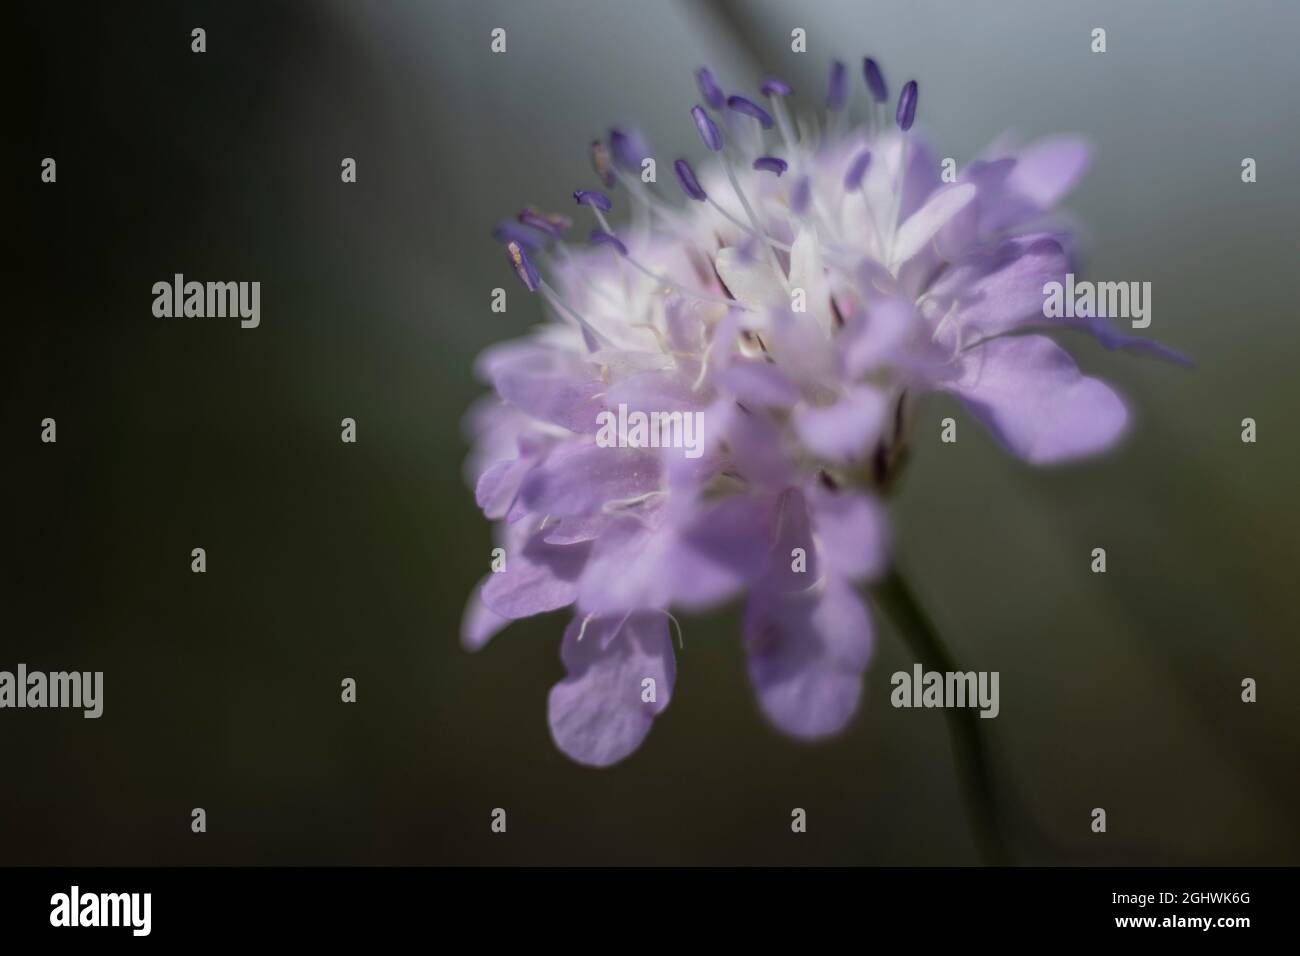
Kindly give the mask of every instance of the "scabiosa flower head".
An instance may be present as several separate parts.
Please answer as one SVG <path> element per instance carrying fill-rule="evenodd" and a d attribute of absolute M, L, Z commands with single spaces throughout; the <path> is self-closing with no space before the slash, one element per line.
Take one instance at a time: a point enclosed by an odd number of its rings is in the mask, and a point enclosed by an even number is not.
<path fill-rule="evenodd" d="M 918 130 L 916 82 L 903 86 L 892 126 L 870 102 L 867 122 L 854 125 L 845 67 L 834 65 L 824 123 L 794 123 L 787 109 L 788 85 L 770 79 L 764 88 L 770 110 L 739 94 L 726 99 L 707 69 L 696 76 L 708 109 L 744 114 L 723 133 L 703 105 L 690 110 L 708 155 L 705 166 L 676 160 L 674 177 L 691 203 L 670 203 L 637 176 L 621 176 L 619 210 L 605 193 L 581 188 L 573 196 L 595 222 L 588 246 L 567 246 L 558 221 L 538 213 L 497 229 L 520 280 L 545 301 L 551 321 L 534 336 L 488 348 L 477 365 L 494 394 L 468 418 L 475 449 L 467 465 L 480 508 L 495 524 L 501 559 L 476 589 L 465 615 L 462 640 L 478 649 L 511 620 L 571 606 L 573 616 L 560 645 L 567 676 L 549 694 L 549 723 L 557 746 L 579 762 L 606 766 L 632 753 L 671 698 L 676 669 L 672 609 L 699 609 L 740 596 L 749 673 L 763 713 L 784 732 L 811 739 L 840 731 L 857 707 L 873 643 L 871 617 L 858 589 L 886 565 L 888 536 L 881 499 L 900 470 L 919 399 L 933 390 L 956 395 L 1011 453 L 1036 465 L 1066 461 L 1110 448 L 1128 426 L 1128 408 L 1108 385 L 1083 373 L 1046 331 L 1088 330 L 1108 346 L 1175 354 L 1094 319 L 1043 321 L 1044 286 L 1071 271 L 1072 241 L 1049 213 L 1085 170 L 1088 149 L 1076 139 L 1054 139 L 1020 150 L 995 148 L 946 183 Z M 635 150 L 612 136 L 595 172 L 626 166 Z M 863 71 L 873 101 L 885 99 L 884 77 L 871 59 Z M 524 243 L 514 230 L 528 228 L 544 241 Z"/>

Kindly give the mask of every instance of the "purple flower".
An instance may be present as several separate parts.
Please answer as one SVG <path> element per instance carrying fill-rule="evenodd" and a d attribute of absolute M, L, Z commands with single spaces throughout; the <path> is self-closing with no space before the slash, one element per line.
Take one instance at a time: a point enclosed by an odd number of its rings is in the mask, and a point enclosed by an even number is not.
<path fill-rule="evenodd" d="M 1108 384 L 1082 373 L 1054 334 L 1092 332 L 1108 347 L 1170 355 L 1161 345 L 1120 333 L 1104 320 L 1044 321 L 1044 287 L 1074 269 L 1072 239 L 1049 215 L 1086 167 L 1087 147 L 1069 138 L 993 152 L 967 165 L 955 182 L 941 182 L 930 147 L 913 131 L 915 83 L 900 95 L 897 130 L 839 122 L 811 144 L 794 137 L 780 86 L 769 89 L 780 135 L 767 133 L 756 103 L 733 96 L 732 107 L 761 120 L 722 151 L 721 133 L 702 107 L 691 112 L 710 155 L 707 166 L 674 163 L 688 208 L 669 207 L 648 189 L 633 197 L 655 214 L 632 228 L 608 224 L 609 198 L 585 189 L 574 194 L 595 221 L 591 248 L 565 244 L 559 223 L 537 212 L 521 218 L 539 241 L 521 242 L 514 227 L 499 230 L 521 282 L 544 297 L 552 320 L 534 337 L 489 348 L 476 365 L 494 396 L 469 417 L 474 449 L 467 467 L 479 506 L 497 526 L 494 565 L 470 598 L 461 636 L 475 650 L 514 619 L 572 607 L 560 652 L 567 676 L 551 690 L 547 713 L 556 745 L 578 762 L 604 767 L 635 751 L 672 697 L 676 666 L 674 610 L 704 609 L 738 597 L 745 601 L 742 640 L 759 706 L 775 727 L 804 739 L 840 731 L 854 714 L 873 647 L 871 615 L 857 588 L 886 568 L 889 536 L 882 500 L 912 439 L 915 406 L 929 391 L 951 393 L 1008 451 L 1033 464 L 1051 464 L 1101 452 L 1116 443 L 1129 425 L 1128 406 Z M 639 149 L 610 134 L 613 164 L 628 166 Z M 870 60 L 865 74 L 874 99 L 883 99 L 883 79 Z M 725 101 L 705 70 L 700 87 L 714 109 Z M 844 80 L 842 66 L 832 73 L 832 94 Z"/>

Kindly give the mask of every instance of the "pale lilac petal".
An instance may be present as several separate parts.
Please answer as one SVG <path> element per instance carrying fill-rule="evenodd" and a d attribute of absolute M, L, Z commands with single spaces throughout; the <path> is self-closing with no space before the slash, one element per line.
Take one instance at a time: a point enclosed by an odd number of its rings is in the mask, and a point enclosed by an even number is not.
<path fill-rule="evenodd" d="M 1027 335 L 993 339 L 963 355 L 959 377 L 945 386 L 960 397 L 972 411 L 1013 453 L 1034 464 L 1052 464 L 1105 451 L 1125 433 L 1129 412 L 1118 394 L 1103 382 L 1083 375 L 1069 354 L 1045 336 Z"/>
<path fill-rule="evenodd" d="M 1015 164 L 1015 159 L 1007 157 L 997 160 L 974 160 L 962 170 L 960 181 L 973 184 L 977 190 L 976 199 L 950 220 L 935 238 L 935 247 L 941 259 L 951 262 L 964 257 L 980 238 L 982 225 L 987 223 L 989 206 L 1000 207 L 1004 204 L 1006 178 Z M 987 235 L 992 231 L 986 227 L 983 234 Z M 1023 205 L 1023 201 L 1016 201 L 1016 207 Z"/>
<path fill-rule="evenodd" d="M 579 584 L 579 605 L 584 610 L 605 613 L 675 605 L 691 609 L 706 608 L 728 599 L 761 574 L 766 565 L 768 545 L 767 521 L 760 502 L 749 496 L 734 496 L 712 505 L 642 510 L 638 515 L 620 517 L 599 537 Z"/>
<path fill-rule="evenodd" d="M 673 602 L 687 608 L 704 608 L 725 600 L 759 577 L 766 565 L 766 553 L 769 542 L 763 503 L 749 495 L 738 495 L 723 500 L 719 503 L 700 507 L 695 516 L 682 528 L 674 555 L 672 574 L 674 585 Z"/>
<path fill-rule="evenodd" d="M 941 229 L 976 197 L 976 189 L 973 184 L 961 183 L 938 190 L 929 196 L 924 205 L 901 225 L 892 245 L 892 263 L 904 263 L 923 250 Z"/>
<path fill-rule="evenodd" d="M 730 246 L 719 250 L 716 256 L 715 264 L 719 277 L 736 300 L 752 308 L 789 307 L 791 298 L 782 285 L 766 254 L 747 254 L 736 247 Z"/>
<path fill-rule="evenodd" d="M 913 131 L 907 138 L 907 162 L 902 199 L 899 209 L 900 222 L 905 222 L 927 203 L 932 195 L 943 186 L 938 174 L 939 162 L 931 147 L 922 136 Z M 891 193 L 894 173 L 897 167 L 896 155 L 888 167 Z M 885 164 L 881 164 L 881 170 L 885 171 Z M 895 134 L 897 140 L 903 139 Z"/>
<path fill-rule="evenodd" d="M 777 497 L 773 513 L 775 543 L 772 547 L 767 569 L 759 588 L 780 593 L 790 593 L 808 590 L 819 582 L 824 570 L 824 564 L 810 519 L 808 505 L 802 490 L 789 487 Z"/>
<path fill-rule="evenodd" d="M 993 247 L 984 249 L 953 265 L 934 284 L 929 293 L 938 302 L 956 301 L 955 311 L 939 335 L 946 342 L 960 334 L 962 344 L 971 344 L 980 338 L 1001 333 L 1030 322 L 1043 321 L 1044 285 L 1049 282 L 1062 282 L 1070 268 L 1070 259 L 1058 235 L 1039 233 L 1007 239 Z"/>
<path fill-rule="evenodd" d="M 895 297 L 876 300 L 859 319 L 849 325 L 845 335 L 845 369 L 852 378 L 857 379 L 870 370 L 895 358 L 913 338 L 920 322 L 911 302 Z"/>
<path fill-rule="evenodd" d="M 672 584 L 667 575 L 671 565 L 671 555 L 676 542 L 674 533 L 661 509 L 654 509 L 644 514 L 617 516 L 594 542 L 592 555 L 578 583 L 578 604 L 583 611 L 609 614 L 653 607 L 667 607 L 671 601 Z"/>
<path fill-rule="evenodd" d="M 501 518 L 510 510 L 524 478 L 536 463 L 534 459 L 522 457 L 498 462 L 490 467 L 480 476 L 475 489 L 476 502 L 489 519 Z"/>
<path fill-rule="evenodd" d="M 833 316 L 830 305 L 830 290 L 821 256 L 821 244 L 814 229 L 806 228 L 801 230 L 791 248 L 790 256 L 789 281 L 792 294 L 795 289 L 803 289 L 806 311 L 802 314 L 813 318 L 825 336 L 830 336 L 833 328 Z"/>
<path fill-rule="evenodd" d="M 477 651 L 487 644 L 489 640 L 503 629 L 510 623 L 510 619 L 498 615 L 485 605 L 481 598 L 481 589 L 485 579 L 473 592 L 468 602 L 462 619 L 461 632 L 461 643 L 468 651 Z"/>
<path fill-rule="evenodd" d="M 598 511 L 608 502 L 640 496 L 658 488 L 661 474 L 660 459 L 655 449 L 611 447 L 603 447 L 588 441 L 570 441 L 559 446 L 539 465 L 528 474 L 520 490 L 520 500 L 534 513 L 562 517 L 587 514 Z"/>
<path fill-rule="evenodd" d="M 818 480 L 809 484 L 807 496 L 814 531 L 830 573 L 856 581 L 879 575 L 886 567 L 888 556 L 888 528 L 885 510 L 878 500 L 859 491 L 847 488 L 831 490 Z"/>
<path fill-rule="evenodd" d="M 832 576 L 818 592 L 783 595 L 761 590 L 753 592 L 746 610 L 744 630 L 749 672 L 763 712 L 781 731 L 803 738 L 823 737 L 841 731 L 856 709 L 862 690 L 862 676 L 870 660 L 873 646 L 872 628 L 865 606 L 848 584 Z"/>
<path fill-rule="evenodd" d="M 624 349 L 605 349 L 590 354 L 590 360 L 616 375 L 630 375 L 645 372 L 662 370 L 673 366 L 673 358 L 660 351 L 640 351 Z"/>
<path fill-rule="evenodd" d="M 577 595 L 576 582 L 592 549 L 589 543 L 566 545 L 549 544 L 540 534 L 529 534 L 525 526 L 532 525 L 533 521 L 522 521 L 507 528 L 508 539 L 505 547 L 505 571 L 491 573 L 486 579 L 481 592 L 483 601 L 490 610 L 505 618 L 517 619 L 560 608 L 573 603 Z"/>
<path fill-rule="evenodd" d="M 750 483 L 767 487 L 783 487 L 793 480 L 793 463 L 787 454 L 782 430 L 773 420 L 757 411 L 743 408 L 730 398 L 720 398 L 706 415 L 711 427 L 706 431 L 706 439 L 716 449 L 725 443 L 728 460 L 733 471 Z"/>
<path fill-rule="evenodd" d="M 493 393 L 474 402 L 466 414 L 462 426 L 466 437 L 472 445 L 470 453 L 465 462 L 463 472 L 466 482 L 472 487 L 476 485 L 483 472 L 497 462 L 518 457 L 518 438 L 536 426 L 534 420 L 514 407 L 505 404 Z"/>
<path fill-rule="evenodd" d="M 666 412 L 697 410 L 705 406 L 701 395 L 692 389 L 690 381 L 677 372 L 649 371 L 624 378 L 608 386 L 605 398 L 606 405 L 615 413 L 619 404 L 626 405 L 629 411 Z"/>
<path fill-rule="evenodd" d="M 1041 140 L 1027 147 L 1017 155 L 1015 164 L 1007 178 L 1007 188 L 1030 201 L 1041 210 L 1049 209 L 1057 204 L 1077 183 L 1086 171 L 1090 161 L 1091 149 L 1084 139 L 1072 136 L 1061 136 Z"/>
<path fill-rule="evenodd" d="M 817 323 L 804 314 L 795 313 L 787 308 L 771 312 L 771 326 L 766 335 L 773 358 L 788 378 L 802 389 L 823 389 L 834 380 L 839 369 L 835 343 Z"/>
<path fill-rule="evenodd" d="M 560 653 L 568 675 L 553 687 L 548 698 L 548 718 L 553 740 L 564 753 L 581 764 L 600 767 L 612 765 L 635 751 L 648 733 L 654 718 L 669 704 L 675 678 L 675 663 L 666 614 L 647 612 L 627 616 L 602 616 L 591 619 L 583 630 L 582 618 L 575 618 L 566 629 Z M 653 681 L 653 702 L 644 699 L 652 694 L 647 681 Z"/>
<path fill-rule="evenodd" d="M 503 399 L 528 414 L 579 433 L 594 433 L 598 427 L 597 416 L 606 407 L 600 398 L 606 387 L 597 378 L 597 370 L 573 357 L 553 349 L 534 348 L 507 353 L 488 365 L 494 387 Z"/>
<path fill-rule="evenodd" d="M 742 360 L 734 362 L 720 373 L 717 382 L 738 400 L 748 405 L 781 407 L 791 405 L 799 399 L 799 391 L 774 363 L 761 360 Z"/>
<path fill-rule="evenodd" d="M 832 405 L 824 407 L 802 406 L 795 411 L 794 422 L 801 441 L 813 453 L 830 461 L 845 462 L 862 459 L 872 448 L 880 435 L 886 411 L 886 401 L 879 391 L 869 386 L 857 386 L 847 390 L 843 396 Z"/>
<path fill-rule="evenodd" d="M 942 185 L 939 178 L 939 163 L 930 147 L 914 130 L 907 138 L 907 162 L 899 214 L 899 222 L 904 222 L 924 205 L 929 196 Z M 898 181 L 898 171 L 903 138 L 895 131 L 878 138 L 872 149 L 874 158 L 867 171 L 863 186 L 863 192 L 874 210 L 891 210 Z M 888 223 L 881 223 L 881 228 L 887 228 Z M 838 176 L 835 184 L 840 185 Z"/>

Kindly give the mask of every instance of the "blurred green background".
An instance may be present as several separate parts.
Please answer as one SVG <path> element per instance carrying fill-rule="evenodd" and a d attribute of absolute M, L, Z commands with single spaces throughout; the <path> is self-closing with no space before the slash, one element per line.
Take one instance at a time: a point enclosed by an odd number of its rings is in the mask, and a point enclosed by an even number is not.
<path fill-rule="evenodd" d="M 892 509 L 899 561 L 964 668 L 1001 671 L 1001 717 L 982 724 L 1020 863 L 1300 863 L 1296 451 L 1300 343 L 1294 295 L 1300 128 L 1294 120 L 1300 7 L 1291 2 L 958 0 L 676 2 L 672 0 L 337 2 L 38 4 L 19 14 L 4 163 L 17 217 L 4 237 L 11 295 L 3 350 L 6 535 L 0 668 L 104 670 L 106 713 L 0 711 L 0 864 L 197 863 L 977 863 L 941 712 L 891 709 L 888 676 L 913 660 L 882 621 L 863 708 L 842 737 L 813 747 L 785 739 L 762 721 L 747 684 L 734 609 L 687 619 L 674 701 L 637 754 L 604 772 L 575 766 L 553 749 L 544 720 L 565 614 L 517 623 L 476 656 L 457 642 L 464 600 L 486 567 L 491 534 L 462 478 L 462 412 L 483 390 L 470 373 L 475 353 L 539 320 L 489 236 L 491 224 L 529 202 L 560 209 L 573 188 L 591 183 L 585 144 L 615 122 L 639 125 L 664 161 L 701 152 L 688 117 L 696 65 L 709 64 L 728 89 L 753 88 L 764 71 L 786 76 L 804 108 L 819 104 L 830 59 L 876 55 L 892 84 L 919 79 L 921 124 L 961 164 L 1008 127 L 1028 137 L 1073 130 L 1096 144 L 1096 166 L 1069 203 L 1090 236 L 1089 278 L 1153 282 L 1152 334 L 1196 358 L 1191 372 L 1071 342 L 1083 366 L 1120 385 L 1139 415 L 1119 452 L 1079 466 L 1038 472 L 1013 462 L 950 402 L 928 405 L 919 434 L 937 436 L 939 417 L 959 418 L 957 445 L 922 440 Z M 173 275 L 262 282 L 262 324 L 153 318 L 150 286 Z M 42 157 L 58 159 L 58 185 L 37 182 Z M 359 183 L 339 183 L 341 157 L 358 159 Z M 489 833 L 491 808 L 508 809 L 508 835 Z M 58 445 L 38 442 L 43 417 L 58 419 Z M 510 290 L 508 315 L 489 311 L 494 286 Z M 208 574 L 190 574 L 190 549 L 207 548 Z M 1089 573 L 1090 550 L 1107 548 L 1109 573 Z M 1259 703 L 1240 703 L 1241 678 L 1259 680 Z M 1091 834 L 1089 811 L 1106 807 L 1110 832 Z M 358 444 L 339 443 L 342 417 L 358 420 Z M 190 833 L 190 808 L 207 809 L 209 833 Z M 808 54 L 788 51 L 793 26 L 808 30 Z M 507 55 L 489 53 L 489 31 L 508 30 Z M 789 833 L 794 806 L 808 809 L 808 834 Z M 358 680 L 359 703 L 339 703 L 342 678 Z M 1239 182 L 1243 156 L 1258 160 L 1259 183 Z M 1259 421 L 1258 444 L 1239 441 L 1244 416 Z M 1088 51 L 1094 26 L 1108 30 L 1108 53 Z M 194 26 L 207 29 L 208 53 L 189 52 Z"/>

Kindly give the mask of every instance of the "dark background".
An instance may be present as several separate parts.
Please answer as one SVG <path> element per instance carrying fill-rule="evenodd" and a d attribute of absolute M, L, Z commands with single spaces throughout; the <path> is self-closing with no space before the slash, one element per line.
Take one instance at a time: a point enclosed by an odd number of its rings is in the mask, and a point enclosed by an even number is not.
<path fill-rule="evenodd" d="M 961 421 L 957 446 L 924 439 L 892 509 L 899 559 L 964 668 L 1001 671 L 1001 717 L 983 722 L 1019 862 L 1290 863 L 1300 862 L 1296 438 L 1300 337 L 1295 306 L 1298 5 L 1277 2 L 691 2 L 687 0 L 37 4 L 9 13 L 5 164 L 8 309 L 2 346 L 4 552 L 0 668 L 104 670 L 106 712 L 0 710 L 0 864 L 217 863 L 977 863 L 940 711 L 892 710 L 887 678 L 912 660 L 882 621 L 863 708 L 842 737 L 813 747 L 784 739 L 761 720 L 747 684 L 734 609 L 687 619 L 673 704 L 632 759 L 602 772 L 573 765 L 550 744 L 544 716 L 565 615 L 517 623 L 476 656 L 457 642 L 464 599 L 487 565 L 490 532 L 462 478 L 462 412 L 482 390 L 469 371 L 476 352 L 540 319 L 488 237 L 492 223 L 530 201 L 554 208 L 591 179 L 584 146 L 613 122 L 636 122 L 650 135 L 661 163 L 701 152 L 685 113 L 696 97 L 690 70 L 706 62 L 734 90 L 776 70 L 815 107 L 831 57 L 879 56 L 894 88 L 911 75 L 921 82 L 921 122 L 961 164 L 1002 131 L 1084 133 L 1097 145 L 1096 167 L 1069 203 L 1091 235 L 1090 278 L 1153 282 L 1153 334 L 1196 357 L 1191 373 L 1074 343 L 1082 365 L 1118 383 L 1139 413 L 1133 435 L 1116 454 L 1067 469 L 1034 471 L 1009 459 L 946 401 L 928 406 L 921 436 L 950 412 Z M 199 280 L 262 281 L 262 323 L 153 318 L 151 285 L 178 272 Z M 808 29 L 809 53 L 789 53 L 790 27 Z M 1089 574 L 1089 552 L 1106 546 L 1110 572 Z M 507 28 L 508 54 L 489 54 L 489 30 Z M 1089 53 L 1091 27 L 1108 29 L 1109 53 Z M 508 835 L 489 833 L 491 808 L 508 809 Z M 511 293 L 507 316 L 488 310 L 494 286 Z M 358 159 L 359 183 L 339 182 L 341 157 Z M 809 810 L 809 833 L 789 833 L 793 806 Z M 1241 157 L 1258 159 L 1260 182 L 1240 183 Z M 1239 442 L 1244 416 L 1259 420 L 1259 444 Z M 39 183 L 42 157 L 57 158 L 58 184 Z M 209 833 L 190 833 L 190 808 L 207 809 Z M 58 444 L 40 443 L 40 419 L 57 418 Z M 358 444 L 338 441 L 343 416 L 358 420 Z M 1259 703 L 1239 702 L 1244 676 L 1259 680 Z M 207 548 L 208 573 L 190 573 L 190 549 Z M 359 703 L 339 702 L 342 678 L 358 680 Z M 1110 814 L 1106 836 L 1088 831 L 1095 806 Z M 189 52 L 194 26 L 207 29 L 208 53 Z"/>

